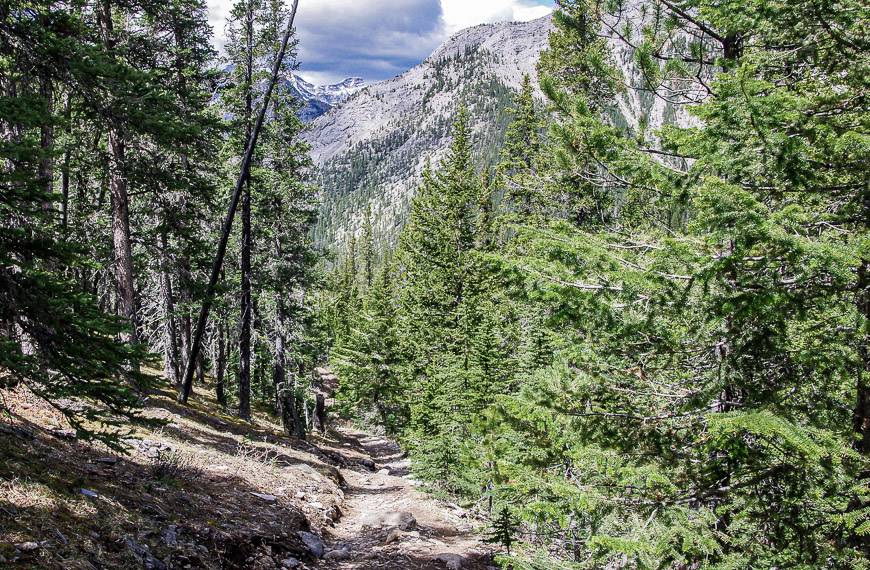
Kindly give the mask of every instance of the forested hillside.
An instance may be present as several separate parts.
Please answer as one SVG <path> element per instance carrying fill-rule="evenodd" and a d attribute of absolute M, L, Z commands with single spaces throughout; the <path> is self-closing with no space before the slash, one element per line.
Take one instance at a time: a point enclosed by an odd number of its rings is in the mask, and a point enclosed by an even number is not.
<path fill-rule="evenodd" d="M 218 55 L 204 0 L 6 0 L 0 10 L 0 565 L 17 568 L 493 569 L 870 569 L 870 84 L 870 7 L 858 0 L 559 0 L 553 16 L 525 23 L 483 24 L 460 32 L 405 75 L 366 87 L 306 127 L 298 117 L 305 100 L 280 85 L 299 66 L 294 24 L 299 0 L 235 0 Z"/>
<path fill-rule="evenodd" d="M 367 87 L 330 112 L 318 118 L 303 135 L 310 145 L 321 195 L 320 216 L 314 233 L 317 245 L 340 249 L 347 246 L 352 236 L 360 238 L 368 211 L 375 241 L 380 247 L 395 244 L 426 162 L 440 160 L 449 145 L 449 129 L 460 102 L 466 105 L 470 115 L 478 166 L 495 164 L 509 116 L 507 112 L 513 92 L 519 88 L 524 74 L 535 74 L 535 67 L 551 26 L 549 17 L 529 22 L 479 25 L 459 32 L 441 45 L 421 64 L 396 77 Z"/>
<path fill-rule="evenodd" d="M 657 0 L 626 2 L 564 0 L 554 16 L 555 27 L 538 68 L 546 106 L 537 105 L 529 80 L 516 98 L 498 165 L 480 171 L 467 109 L 455 114 L 450 151 L 425 170 L 396 247 L 375 255 L 368 220 L 334 275 L 331 311 L 335 343 L 330 356 L 341 380 L 339 397 L 346 415 L 384 427 L 408 448 L 414 472 L 438 492 L 457 495 L 489 515 L 492 540 L 503 547 L 501 563 L 509 568 L 868 568 L 868 443 L 870 439 L 868 199 L 868 7 L 862 3 L 807 0 L 718 2 Z M 632 97 L 663 102 L 660 122 L 620 120 L 613 107 Z"/>

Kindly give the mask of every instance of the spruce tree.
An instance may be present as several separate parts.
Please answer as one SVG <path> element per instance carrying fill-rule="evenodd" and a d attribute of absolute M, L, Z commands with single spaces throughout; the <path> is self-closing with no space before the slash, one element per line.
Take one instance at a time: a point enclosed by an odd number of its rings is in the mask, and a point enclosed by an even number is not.
<path fill-rule="evenodd" d="M 840 31 L 834 34 L 813 15 L 814 2 L 717 4 L 710 2 L 655 2 L 661 16 L 618 36 L 632 45 L 644 84 L 619 76 L 595 30 L 610 30 L 610 4 L 562 2 L 548 52 L 542 59 L 543 85 L 556 111 L 550 179 L 560 180 L 562 196 L 582 214 L 521 230 L 503 264 L 506 278 L 525 281 L 529 301 L 543 299 L 552 317 L 548 325 L 560 348 L 553 363 L 529 375 L 523 395 L 503 399 L 501 444 L 510 450 L 500 458 L 506 481 L 499 491 L 526 505 L 522 514 L 543 533 L 554 532 L 555 558 L 594 567 L 621 562 L 639 566 L 760 567 L 863 567 L 867 560 L 861 537 L 866 528 L 866 458 L 852 450 L 861 448 L 861 343 L 847 333 L 866 322 L 851 291 L 861 290 L 860 224 L 855 217 L 867 176 L 853 161 L 860 147 L 839 146 L 858 137 L 863 112 L 849 96 L 862 88 L 850 50 L 863 43 L 858 12 L 838 9 L 825 15 Z M 601 88 L 617 84 L 627 89 L 651 90 L 672 101 L 700 91 L 708 94 L 692 111 L 699 120 L 695 127 L 666 127 L 656 135 L 617 123 L 603 102 Z M 774 46 L 803 46 L 785 54 Z M 685 43 L 684 33 L 696 34 L 697 43 Z"/>

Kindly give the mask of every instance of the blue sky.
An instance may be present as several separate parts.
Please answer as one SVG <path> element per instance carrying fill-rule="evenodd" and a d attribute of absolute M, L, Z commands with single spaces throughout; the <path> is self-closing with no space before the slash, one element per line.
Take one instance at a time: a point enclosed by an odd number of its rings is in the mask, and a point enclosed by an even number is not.
<path fill-rule="evenodd" d="M 554 4 L 553 0 L 300 0 L 296 23 L 300 44 L 301 75 L 307 80 L 320 84 L 336 82 L 351 76 L 361 77 L 368 81 L 375 81 L 392 77 L 419 63 L 452 33 L 472 25 L 502 21 L 530 20 L 548 14 Z M 218 47 L 222 43 L 225 18 L 234 0 L 208 0 L 210 21 L 214 29 Z"/>

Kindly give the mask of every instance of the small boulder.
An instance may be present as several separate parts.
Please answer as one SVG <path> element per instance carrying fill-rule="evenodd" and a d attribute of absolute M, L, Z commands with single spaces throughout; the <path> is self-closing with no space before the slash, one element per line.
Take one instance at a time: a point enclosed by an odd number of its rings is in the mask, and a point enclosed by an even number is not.
<path fill-rule="evenodd" d="M 389 544 L 400 541 L 404 533 L 398 529 L 392 529 L 388 534 L 383 544 Z"/>
<path fill-rule="evenodd" d="M 125 541 L 128 548 L 133 554 L 137 558 L 141 561 L 145 570 L 166 570 L 166 564 L 154 557 L 147 546 L 138 543 L 129 536 Z"/>
<path fill-rule="evenodd" d="M 393 527 L 405 531 L 411 530 L 415 528 L 417 523 L 416 519 L 410 512 L 402 511 L 382 513 L 368 513 L 362 517 L 362 524 L 366 526 L 377 527 Z"/>
<path fill-rule="evenodd" d="M 295 558 L 290 557 L 281 561 L 281 568 L 286 569 L 294 569 L 300 566 L 300 561 Z"/>
<path fill-rule="evenodd" d="M 384 469 L 380 469 L 377 473 L 379 475 L 387 476 L 391 473 L 389 469 L 387 468 L 382 468 Z"/>
<path fill-rule="evenodd" d="M 252 495 L 264 501 L 269 504 L 275 504 L 277 501 L 277 497 L 273 495 L 255 492 L 251 492 Z"/>
<path fill-rule="evenodd" d="M 345 548 L 340 549 L 332 550 L 325 553 L 324 557 L 323 555 L 324 560 L 332 560 L 337 561 L 346 560 L 350 558 L 350 552 Z"/>
<path fill-rule="evenodd" d="M 169 526 L 164 533 L 163 537 L 165 542 L 167 546 L 174 547 L 177 543 L 177 527 L 174 525 L 169 525 Z"/>
<path fill-rule="evenodd" d="M 91 498 L 95 498 L 99 497 L 99 493 L 93 490 L 82 488 L 81 487 L 80 492 L 80 493 L 85 496 Z"/>
<path fill-rule="evenodd" d="M 297 534 L 311 554 L 316 558 L 320 558 L 323 557 L 325 548 L 322 539 L 316 535 L 305 531 L 299 531 Z"/>
<path fill-rule="evenodd" d="M 443 562 L 448 570 L 461 570 L 465 559 L 460 555 L 452 553 L 443 553 L 437 555 L 435 558 L 436 561 Z"/>
<path fill-rule="evenodd" d="M 15 548 L 23 552 L 32 552 L 37 550 L 41 547 L 37 542 L 29 541 L 15 544 Z"/>

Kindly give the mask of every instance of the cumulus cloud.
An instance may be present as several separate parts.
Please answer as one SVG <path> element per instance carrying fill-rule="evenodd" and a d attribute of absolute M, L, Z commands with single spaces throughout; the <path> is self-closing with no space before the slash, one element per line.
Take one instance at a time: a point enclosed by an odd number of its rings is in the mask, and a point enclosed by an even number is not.
<path fill-rule="evenodd" d="M 527 0 L 440 0 L 443 13 L 444 30 L 448 35 L 465 28 L 483 23 L 490 23 L 506 21 L 527 21 L 544 16 L 552 10 L 552 2 L 538 2 Z"/>
<path fill-rule="evenodd" d="M 450 35 L 461 29 L 478 24 L 505 21 L 531 20 L 551 12 L 552 0 L 301 0 L 297 16 L 297 29 L 300 45 L 301 74 L 310 81 L 318 83 L 335 82 L 351 75 L 374 81 L 394 76 L 419 63 Z M 208 0 L 210 21 L 214 27 L 218 48 L 223 44 L 224 23 L 233 0 Z"/>

